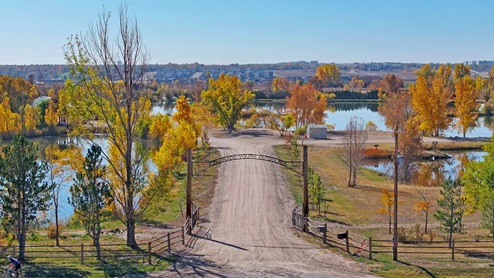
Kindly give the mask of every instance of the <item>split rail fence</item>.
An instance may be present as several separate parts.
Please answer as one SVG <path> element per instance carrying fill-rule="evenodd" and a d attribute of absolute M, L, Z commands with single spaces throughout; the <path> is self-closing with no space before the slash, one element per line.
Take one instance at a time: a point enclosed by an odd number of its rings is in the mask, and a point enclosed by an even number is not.
<path fill-rule="evenodd" d="M 151 265 L 153 257 L 162 258 L 171 255 L 174 250 L 178 250 L 186 245 L 186 235 L 191 233 L 191 231 L 197 223 L 199 218 L 199 208 L 194 205 L 194 211 L 191 219 L 187 219 L 182 227 L 165 232 L 164 235 L 146 242 L 142 242 L 135 245 L 129 246 L 125 244 L 100 244 L 100 258 L 104 261 L 122 261 L 126 260 L 147 262 Z M 68 264 L 80 263 L 81 264 L 97 262 L 97 257 L 96 246 L 91 244 L 82 244 L 62 245 L 58 246 L 52 245 L 30 245 L 25 245 L 25 260 L 35 262 L 39 260 L 62 260 Z M 0 246 L 0 256 L 6 257 L 8 254 L 17 257 L 18 245 L 11 245 L 9 246 Z"/>
<path fill-rule="evenodd" d="M 338 225 L 333 225 L 332 223 L 318 222 L 307 217 L 306 223 L 307 227 L 307 232 L 319 239 L 324 243 L 334 247 L 337 247 L 349 253 L 356 255 L 365 256 L 372 260 L 374 254 L 392 254 L 392 239 L 377 239 L 363 237 L 355 233 L 352 233 Z M 429 255 L 444 257 L 454 261 L 458 255 L 475 258 L 494 258 L 494 241 L 490 240 L 453 240 L 450 246 L 448 241 L 398 241 L 398 254 L 415 256 L 416 255 L 425 258 Z"/>

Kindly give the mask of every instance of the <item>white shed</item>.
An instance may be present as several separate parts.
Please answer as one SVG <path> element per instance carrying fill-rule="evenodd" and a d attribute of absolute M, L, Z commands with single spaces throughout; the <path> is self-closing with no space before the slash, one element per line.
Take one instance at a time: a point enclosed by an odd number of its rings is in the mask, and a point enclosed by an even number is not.
<path fill-rule="evenodd" d="M 307 128 L 307 132 L 308 138 L 319 139 L 326 139 L 327 137 L 327 129 L 326 125 L 318 125 L 310 124 Z"/>

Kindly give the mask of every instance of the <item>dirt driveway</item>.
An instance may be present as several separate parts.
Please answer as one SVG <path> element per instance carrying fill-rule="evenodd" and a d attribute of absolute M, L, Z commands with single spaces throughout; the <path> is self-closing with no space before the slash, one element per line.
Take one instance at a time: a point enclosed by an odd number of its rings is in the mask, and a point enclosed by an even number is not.
<path fill-rule="evenodd" d="M 181 259 L 167 271 L 150 275 L 156 277 L 317 277 L 372 277 L 365 265 L 346 259 L 325 249 L 307 242 L 297 236 L 298 232 L 291 227 L 291 212 L 295 204 L 289 192 L 286 178 L 278 165 L 263 161 L 249 160 L 241 160 L 224 163 L 219 167 L 219 178 L 212 204 L 208 211 L 209 221 L 201 223 L 199 228 L 195 229 L 192 248 L 182 254 Z M 245 130 L 231 136 L 222 136 L 211 138 L 212 145 L 220 150 L 222 156 L 244 153 L 256 153 L 274 156 L 272 145 L 282 143 L 277 134 L 267 130 Z"/>

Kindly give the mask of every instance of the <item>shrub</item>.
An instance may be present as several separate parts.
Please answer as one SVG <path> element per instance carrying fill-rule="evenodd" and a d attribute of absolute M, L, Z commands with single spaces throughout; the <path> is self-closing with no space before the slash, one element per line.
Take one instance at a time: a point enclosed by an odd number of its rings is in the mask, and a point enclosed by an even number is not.
<path fill-rule="evenodd" d="M 391 157 L 391 151 L 374 148 L 366 148 L 363 150 L 363 154 L 365 158 L 370 159 L 387 158 Z"/>
<path fill-rule="evenodd" d="M 297 135 L 302 135 L 306 134 L 307 130 L 307 128 L 305 127 L 299 127 L 295 129 L 294 133 Z"/>
<path fill-rule="evenodd" d="M 56 237 L 56 227 L 55 223 L 50 223 L 48 227 L 47 234 L 48 238 L 53 239 L 57 238 Z M 60 236 L 63 230 L 63 225 L 61 224 L 59 224 L 59 236 Z"/>
<path fill-rule="evenodd" d="M 374 122 L 370 121 L 369 120 L 366 124 L 366 128 L 365 129 L 369 131 L 375 131 L 377 130 L 377 126 Z"/>
<path fill-rule="evenodd" d="M 398 241 L 403 242 L 413 243 L 414 242 L 423 241 L 423 235 L 422 230 L 420 226 L 420 224 L 417 224 L 413 227 L 412 227 L 408 230 L 403 227 L 398 228 Z"/>

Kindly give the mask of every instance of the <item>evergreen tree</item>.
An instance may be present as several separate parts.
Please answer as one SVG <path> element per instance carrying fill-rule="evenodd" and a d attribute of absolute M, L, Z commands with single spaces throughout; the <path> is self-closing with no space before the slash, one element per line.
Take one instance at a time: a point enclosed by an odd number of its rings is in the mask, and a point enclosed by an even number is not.
<path fill-rule="evenodd" d="M 101 258 L 100 244 L 99 240 L 101 231 L 101 214 L 111 197 L 109 186 L 104 180 L 105 168 L 102 164 L 102 160 L 101 155 L 102 151 L 100 146 L 92 145 L 84 161 L 83 170 L 77 173 L 74 181 L 74 185 L 70 188 L 71 196 L 70 203 L 74 206 L 76 214 L 80 217 L 88 235 L 93 239 L 93 243 L 96 249 L 97 259 Z"/>
<path fill-rule="evenodd" d="M 462 218 L 465 211 L 465 198 L 461 194 L 461 184 L 459 180 L 453 180 L 449 178 L 443 182 L 441 191 L 442 198 L 437 200 L 438 205 L 439 207 L 434 216 L 441 224 L 444 230 L 448 233 L 449 237 L 449 247 L 451 247 L 452 239 L 452 234 L 458 232 L 462 232 Z"/>
<path fill-rule="evenodd" d="M 30 141 L 26 139 L 24 135 L 20 134 L 15 136 L 11 142 L 3 150 L 3 156 L 0 154 L 0 185 L 2 189 L 0 192 L 0 198 L 2 210 L 2 225 L 7 230 L 11 229 L 15 230 L 19 247 L 18 259 L 24 260 L 26 236 L 29 225 L 33 223 L 36 218 L 38 212 L 47 210 L 49 203 L 51 187 L 44 180 L 47 170 L 46 164 L 38 161 L 38 148 Z"/>

